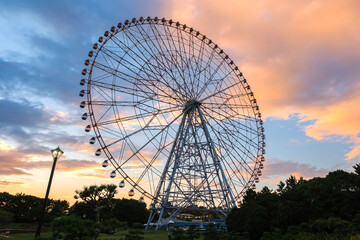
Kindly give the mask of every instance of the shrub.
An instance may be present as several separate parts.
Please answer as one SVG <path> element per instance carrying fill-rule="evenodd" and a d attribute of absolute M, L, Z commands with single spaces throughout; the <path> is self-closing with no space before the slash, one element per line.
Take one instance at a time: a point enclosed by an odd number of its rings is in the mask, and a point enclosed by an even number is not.
<path fill-rule="evenodd" d="M 7 211 L 1 210 L 0 211 L 0 223 L 2 224 L 11 223 L 13 221 L 14 215 L 13 213 Z"/>
<path fill-rule="evenodd" d="M 79 240 L 94 239 L 94 236 L 97 234 L 95 224 L 93 221 L 89 220 L 85 220 L 75 216 L 66 216 L 64 217 L 60 217 L 53 220 L 52 223 L 53 237 L 57 239 L 58 238 L 66 240 Z"/>

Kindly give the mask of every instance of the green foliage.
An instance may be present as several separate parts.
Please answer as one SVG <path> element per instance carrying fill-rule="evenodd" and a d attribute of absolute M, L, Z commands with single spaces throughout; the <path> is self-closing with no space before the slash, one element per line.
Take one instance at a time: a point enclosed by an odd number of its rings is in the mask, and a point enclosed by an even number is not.
<path fill-rule="evenodd" d="M 65 217 L 61 217 L 57 218 L 52 221 L 52 225 L 53 237 L 57 239 L 72 240 L 82 240 L 93 239 L 96 234 L 96 227 L 94 222 L 90 220 L 81 219 L 81 218 L 74 216 L 63 216 Z"/>
<path fill-rule="evenodd" d="M 40 214 L 43 206 L 43 199 L 33 196 L 20 193 L 14 195 L 4 192 L 0 193 L 0 209 L 14 214 L 14 222 L 23 223 L 33 223 Z M 54 218 L 64 215 L 67 211 L 69 207 L 69 202 L 62 200 L 55 200 L 49 199 L 48 204 L 46 208 L 46 213 L 44 218 L 44 222 L 50 222 Z"/>
<path fill-rule="evenodd" d="M 201 235 L 198 231 L 195 230 L 195 226 L 190 226 L 186 231 L 180 228 L 177 228 L 171 231 L 171 235 L 168 235 L 168 239 L 175 240 L 190 240 L 199 239 Z"/>
<path fill-rule="evenodd" d="M 320 232 L 335 233 L 341 235 L 346 235 L 347 233 L 351 233 L 354 229 L 354 225 L 350 222 L 339 218 L 335 218 L 331 217 L 333 218 L 323 219 L 318 219 L 316 220 L 310 225 L 312 232 Z"/>
<path fill-rule="evenodd" d="M 40 236 L 35 239 L 37 240 L 57 240 L 53 237 L 44 236 Z"/>
<path fill-rule="evenodd" d="M 14 215 L 13 213 L 3 210 L 0 209 L 0 224 L 4 224 L 11 223 L 13 221 Z"/>
<path fill-rule="evenodd" d="M 188 240 L 192 240 L 201 238 L 200 237 L 200 233 L 199 232 L 195 230 L 195 226 L 190 226 L 188 230 L 186 230 L 186 234 L 185 238 Z"/>
<path fill-rule="evenodd" d="M 169 239 L 174 240 L 181 240 L 185 239 L 185 232 L 184 230 L 180 228 L 177 228 L 171 231 L 171 235 L 169 235 Z"/>
<path fill-rule="evenodd" d="M 107 219 L 98 223 L 96 223 L 97 228 L 99 229 L 101 233 L 112 234 L 114 234 L 118 228 L 120 229 L 124 229 L 124 223 L 123 223 L 119 221 L 115 218 L 110 218 L 112 219 Z M 125 224 L 126 226 L 126 223 Z"/>
<path fill-rule="evenodd" d="M 112 218 L 111 212 L 114 206 L 114 197 L 117 192 L 117 186 L 113 184 L 103 184 L 99 186 L 96 185 L 86 186 L 81 190 L 76 190 L 74 198 L 82 201 L 78 201 L 71 207 L 70 212 L 72 214 L 94 220 L 96 219 L 97 221 L 101 219 Z"/>
<path fill-rule="evenodd" d="M 132 228 L 139 229 L 143 229 L 143 224 L 139 223 L 133 223 L 132 226 Z"/>
<path fill-rule="evenodd" d="M 221 236 L 217 230 L 215 224 L 211 223 L 207 226 L 205 233 L 204 234 L 204 240 L 220 240 Z"/>
<path fill-rule="evenodd" d="M 127 222 L 129 226 L 133 226 L 134 223 L 140 223 L 142 229 L 142 224 L 146 222 L 149 212 L 146 208 L 146 204 L 142 203 L 132 199 L 115 199 L 114 197 L 117 191 L 116 189 L 116 185 L 110 184 L 108 185 L 99 185 L 101 186 L 94 185 L 82 188 L 84 190 L 77 190 L 76 193 L 75 198 L 81 200 L 76 202 L 71 208 L 70 213 L 78 216 L 83 217 L 94 220 L 98 218 L 100 220 L 104 220 L 108 219 L 115 218 L 119 221 L 123 222 Z M 99 211 L 94 211 L 96 209 Z"/>
<path fill-rule="evenodd" d="M 356 215 L 353 220 L 353 222 L 355 229 L 359 234 L 360 232 L 360 214 L 356 214 Z"/>
<path fill-rule="evenodd" d="M 98 206 L 106 204 L 110 204 L 109 203 L 114 197 L 117 192 L 117 186 L 113 184 L 103 184 L 99 186 L 95 185 L 88 186 L 84 186 L 83 190 L 77 190 L 75 191 L 76 195 L 73 197 L 76 199 L 81 199 L 86 203 L 88 203 L 93 206 Z"/>
<path fill-rule="evenodd" d="M 249 231 L 250 239 L 300 239 L 304 237 L 311 239 L 314 237 L 328 237 L 336 236 L 340 239 L 347 237 L 354 231 L 360 232 L 360 176 L 359 174 L 360 164 L 354 165 L 355 173 L 350 173 L 340 170 L 331 172 L 324 178 L 314 178 L 309 180 L 299 179 L 293 176 L 278 184 L 278 188 L 274 192 L 265 187 L 259 192 L 248 190 L 244 197 L 240 208 L 234 208 L 228 215 L 227 220 L 228 230 L 241 234 Z"/>
<path fill-rule="evenodd" d="M 128 222 L 128 225 L 131 227 L 134 223 L 138 223 L 145 224 L 149 215 L 149 210 L 146 209 L 146 204 L 142 203 L 140 203 L 136 200 L 132 199 L 126 199 L 122 198 L 124 199 L 114 199 L 114 206 L 111 213 L 120 221 Z"/>
<path fill-rule="evenodd" d="M 130 230 L 128 233 L 127 235 L 126 233 L 125 240 L 140 240 L 144 239 L 143 234 L 144 236 L 144 231 L 140 230 Z"/>
<path fill-rule="evenodd" d="M 358 164 L 360 163 L 356 164 L 353 166 L 354 170 L 357 175 L 360 175 L 360 164 Z"/>

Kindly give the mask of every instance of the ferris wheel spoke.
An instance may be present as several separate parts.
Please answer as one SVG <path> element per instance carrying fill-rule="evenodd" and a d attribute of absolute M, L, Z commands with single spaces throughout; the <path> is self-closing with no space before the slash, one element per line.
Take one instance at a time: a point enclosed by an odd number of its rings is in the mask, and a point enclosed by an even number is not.
<path fill-rule="evenodd" d="M 180 61 L 180 64 L 178 58 L 183 58 L 181 57 L 183 56 L 179 55 L 179 51 L 176 47 L 176 44 L 173 37 L 175 34 L 175 29 L 173 33 L 171 33 L 170 28 L 168 25 L 164 30 L 165 34 L 167 35 L 166 40 L 167 44 L 163 41 L 165 47 L 170 53 L 174 53 L 175 51 L 175 55 L 173 54 L 171 54 L 171 58 L 175 60 L 171 61 L 173 62 L 173 66 L 175 66 L 178 71 L 177 71 L 180 76 L 180 78 L 183 82 L 183 84 L 180 84 L 181 88 L 183 89 L 184 93 L 188 99 L 191 97 L 191 93 L 186 83 L 185 77 L 183 74 L 183 70 L 180 65 L 183 63 L 183 61 Z M 157 29 L 156 27 L 153 28 Z M 178 80 L 178 78 L 175 79 Z M 171 38 L 171 43 L 170 41 Z"/>
<path fill-rule="evenodd" d="M 126 80 L 122 77 L 120 77 L 122 74 L 127 76 L 128 77 L 134 78 L 134 80 L 142 81 L 141 80 L 141 78 L 136 78 L 132 76 L 117 70 L 109 68 L 103 64 L 97 63 L 97 67 L 102 70 L 107 72 L 128 82 L 127 80 Z M 169 98 L 175 101 L 177 101 L 177 99 L 163 91 L 164 90 L 158 89 L 160 90 L 164 93 L 166 94 L 164 95 L 154 92 L 152 92 L 152 93 L 154 97 L 159 96 L 161 96 L 165 98 Z M 119 91 L 122 91 L 120 90 L 124 87 L 116 86 L 116 88 L 113 86 L 110 85 L 109 88 Z M 148 90 L 153 91 L 150 87 L 145 84 L 143 84 Z M 138 84 L 134 85 L 138 87 L 140 85 Z M 142 93 L 146 93 L 145 91 Z"/>
<path fill-rule="evenodd" d="M 200 101 L 201 102 L 205 101 L 205 100 L 209 99 L 214 96 L 225 91 L 234 87 L 240 83 L 241 83 L 240 81 L 236 81 L 235 83 L 231 85 L 216 92 L 208 96 L 207 96 Z"/>
<path fill-rule="evenodd" d="M 237 105 L 225 104 L 227 105 L 221 104 L 204 104 L 204 108 L 211 110 L 212 112 L 217 114 L 220 119 L 217 120 L 222 121 L 228 121 L 232 122 L 238 117 L 240 109 L 242 111 L 248 110 L 246 111 L 252 111 L 254 107 L 250 105 Z M 253 128 L 246 125 L 240 122 L 240 123 L 243 127 L 247 128 L 254 133 L 256 133 L 256 132 Z M 252 121 L 249 119 L 245 119 L 245 121 Z M 258 120 L 254 119 L 256 120 L 251 122 L 255 122 Z M 209 105 L 211 106 L 206 106 Z"/>
<path fill-rule="evenodd" d="M 251 135 L 257 136 L 252 139 L 243 134 L 236 126 L 232 125 L 229 126 L 227 125 L 223 127 L 222 126 L 224 125 L 217 125 L 220 126 L 223 130 L 225 132 L 221 132 L 219 129 L 218 132 L 221 133 L 226 133 L 226 127 L 231 127 L 231 132 L 236 133 L 242 137 L 241 140 L 245 143 L 243 144 L 248 144 L 255 148 L 259 147 L 258 146 L 256 142 L 254 142 L 254 139 L 257 139 L 258 135 L 254 134 Z M 212 127 L 215 129 L 215 126 Z"/>
<path fill-rule="evenodd" d="M 141 89 L 129 88 L 124 86 L 120 86 L 113 84 L 97 82 L 95 82 L 91 84 L 99 88 L 102 88 L 126 94 L 130 96 L 135 96 L 139 97 L 143 99 L 151 100 L 155 100 L 161 102 L 165 104 L 173 105 L 174 103 L 163 100 L 167 98 L 167 95 L 163 95 L 158 93 L 151 92 L 141 91 Z M 157 98 L 157 97 L 161 97 L 162 98 Z"/>
<path fill-rule="evenodd" d="M 106 64 L 109 68 L 116 69 L 116 67 L 113 62 L 114 61 L 116 61 L 118 63 L 120 62 L 115 60 L 116 59 L 109 58 L 109 57 L 104 50 L 105 49 L 107 48 L 105 46 L 104 48 L 101 52 L 100 50 L 99 52 L 104 60 Z"/>
<path fill-rule="evenodd" d="M 210 96 L 205 98 L 204 100 L 208 99 L 213 96 L 222 93 L 227 90 L 230 89 L 231 89 L 237 85 L 240 81 L 235 80 L 235 84 L 228 86 L 230 87 L 225 87 L 225 89 L 220 88 L 225 84 L 224 82 L 232 73 L 232 71 L 230 71 L 225 75 L 223 76 L 219 79 L 213 79 L 212 77 L 208 78 L 210 79 L 200 92 L 198 96 L 201 97 L 203 93 L 207 90 L 210 84 L 213 84 L 214 88 L 212 91 Z"/>
<path fill-rule="evenodd" d="M 207 77 L 206 77 L 202 87 L 197 93 L 196 96 L 199 97 L 200 97 L 203 92 L 213 80 L 213 77 L 217 71 L 217 69 L 214 73 Z M 210 55 L 210 57 L 208 57 L 208 59 L 205 65 L 204 69 L 207 69 L 209 72 L 210 75 L 211 69 L 211 65 L 214 55 L 215 52 L 213 50 Z M 222 63 L 218 65 L 218 68 L 220 68 Z M 205 80 L 208 79 L 207 81 Z"/>
<path fill-rule="evenodd" d="M 160 54 L 165 58 L 165 62 L 166 64 L 168 69 L 171 69 L 171 66 L 167 63 L 172 63 L 172 66 L 175 67 L 180 71 L 177 64 L 171 59 L 175 55 L 171 54 L 173 53 L 173 51 L 167 47 L 167 45 L 163 39 L 163 38 L 160 37 L 161 35 L 157 27 L 153 26 L 150 26 L 151 30 L 154 35 L 160 49 L 160 51 L 158 48 L 158 52 L 167 52 L 172 55 L 171 56 L 171 58 L 166 57 L 164 54 Z M 175 82 L 176 86 L 180 89 L 181 89 L 183 93 L 186 93 L 187 92 L 183 86 L 176 81 Z M 167 30 L 169 30 L 168 26 L 165 30 L 164 28 L 164 34 L 168 34 L 166 35 L 167 41 L 170 35 L 171 36 Z M 171 70 L 168 74 L 174 79 L 176 79 L 176 78 L 172 72 Z M 161 43 L 159 42 L 159 38 L 161 39 Z M 164 51 L 163 47 L 165 47 L 165 51 Z M 154 43 L 152 44 L 155 46 L 156 46 Z M 155 32 L 156 30 L 156 34 Z"/>
<path fill-rule="evenodd" d="M 159 149 L 157 151 L 152 158 L 150 162 L 147 162 L 149 163 L 145 165 L 145 169 L 141 174 L 136 182 L 136 184 L 140 184 L 139 183 L 143 178 L 146 174 L 151 168 L 153 165 L 155 161 L 162 152 L 165 149 L 169 146 L 173 144 L 173 142 L 170 142 L 165 145 L 164 145 Z M 158 176 L 160 177 L 161 176 L 161 172 Z"/>
<path fill-rule="evenodd" d="M 190 87 L 191 85 L 192 87 L 191 81 L 191 77 L 187 77 L 187 76 L 191 76 L 190 72 L 190 66 L 191 66 L 190 62 L 190 58 L 188 57 L 186 49 L 184 43 L 184 39 L 181 33 L 181 30 L 177 29 L 178 39 L 176 40 L 178 44 L 179 48 L 176 52 L 176 53 L 179 57 L 181 61 L 180 62 L 182 66 L 181 67 L 182 71 L 180 72 L 181 78 L 182 80 L 183 78 L 184 85 L 186 89 L 186 90 L 189 94 L 189 98 L 193 98 L 196 96 Z M 185 54 L 180 54 L 183 53 Z M 179 36 L 180 34 L 180 38 Z M 187 80 L 188 78 L 188 82 Z"/>
<path fill-rule="evenodd" d="M 194 66 L 195 62 L 194 62 L 196 58 L 194 49 L 195 45 L 194 41 L 194 37 L 191 33 L 187 36 L 189 37 L 188 41 L 189 53 L 189 59 L 188 57 L 189 63 L 188 61 L 189 69 L 189 79 L 191 87 L 191 91 L 193 94 L 192 98 L 193 97 L 194 99 L 196 95 L 195 90 L 195 75 L 197 74 L 195 69 Z M 191 68 L 191 72 L 190 74 L 190 70 Z"/>
<path fill-rule="evenodd" d="M 233 129 L 233 130 L 237 132 L 237 134 L 239 134 L 243 135 L 244 138 L 245 136 L 246 141 L 243 139 L 240 140 L 244 141 L 244 144 L 243 143 L 239 142 L 238 138 L 233 138 L 234 141 L 239 144 L 242 148 L 242 149 L 246 149 L 247 151 L 245 151 L 241 150 L 241 152 L 251 159 L 256 159 L 256 158 L 251 151 L 248 150 L 247 149 L 244 145 L 245 144 L 249 144 L 248 143 L 253 141 L 251 140 L 238 131 L 234 130 L 237 128 Z M 222 124 L 218 124 L 220 123 L 216 121 L 218 120 L 213 119 L 217 124 L 220 128 L 224 130 L 223 134 L 229 135 L 225 133 L 229 132 L 228 131 L 227 127 L 226 129 Z M 210 127 L 214 132 L 218 132 L 218 134 L 222 134 L 217 130 L 210 124 L 207 124 L 211 126 Z M 233 132 L 232 134 L 234 134 Z"/>
<path fill-rule="evenodd" d="M 225 107 L 230 110 L 236 112 L 238 111 L 233 110 L 233 108 L 240 109 L 250 109 L 248 108 L 252 109 L 253 107 L 252 105 L 244 104 L 246 105 L 240 104 L 229 104 L 225 102 L 226 103 L 218 103 L 214 102 L 216 103 L 210 102 L 204 102 L 203 105 L 217 106 L 216 107 L 218 108 Z"/>
<path fill-rule="evenodd" d="M 164 71 L 166 71 L 166 69 L 161 69 L 159 64 L 156 66 L 150 63 L 150 60 L 146 58 L 146 56 L 141 57 L 131 49 L 129 48 L 130 51 L 134 52 L 135 55 L 141 59 L 144 63 L 141 68 L 137 67 L 139 70 L 139 72 L 141 72 L 145 73 L 146 77 L 148 78 L 146 83 L 151 83 L 151 85 L 161 91 L 165 94 L 168 96 L 166 97 L 172 98 L 171 95 L 165 92 L 155 84 L 152 82 L 148 81 L 150 79 L 156 79 L 160 81 L 156 81 L 157 85 L 159 83 L 163 84 L 171 89 L 173 93 L 177 95 L 180 99 L 179 93 L 181 96 L 181 93 L 167 84 L 167 81 L 163 78 L 161 73 L 155 69 L 159 68 Z M 161 81 L 152 73 L 157 72 L 157 75 L 161 77 L 164 81 Z M 139 81 L 143 82 L 142 77 L 139 77 L 138 80 Z M 140 63 L 138 63 L 134 57 L 130 57 L 137 62 L 140 67 Z M 140 50 L 134 42 L 135 47 L 140 51 Z M 146 68 L 145 65 L 146 65 L 151 68 Z M 148 88 L 147 84 L 143 84 Z M 153 57 L 156 56 L 154 53 Z M 138 43 L 142 45 L 140 42 Z M 147 71 L 143 71 L 143 69 L 145 70 Z M 131 64 L 129 61 L 128 63 Z M 135 65 L 132 64 L 134 67 Z"/>
<path fill-rule="evenodd" d="M 256 122 L 258 121 L 255 116 L 253 117 L 251 117 L 245 114 L 236 113 L 231 115 L 230 114 L 225 115 L 220 112 L 216 110 L 215 111 L 213 107 L 208 107 L 205 105 L 203 105 L 204 110 L 206 109 L 210 111 L 215 115 L 217 116 L 212 116 L 211 114 L 207 112 L 207 114 L 212 118 L 210 119 L 215 119 L 221 122 L 231 119 L 239 119 L 251 122 Z M 242 126 L 246 128 L 250 128 L 249 127 L 241 123 L 238 123 Z M 257 132 L 256 131 L 252 129 L 248 129 L 255 132 Z M 220 108 L 219 110 L 221 110 Z M 226 114 L 226 112 L 224 113 Z"/>
<path fill-rule="evenodd" d="M 97 88 L 94 86 L 92 86 L 91 89 L 93 95 L 94 95 L 94 91 L 104 99 L 108 100 L 108 101 L 112 100 L 112 98 L 109 94 L 108 92 L 104 91 L 104 89 L 98 88 Z"/>
<path fill-rule="evenodd" d="M 201 64 L 204 54 L 205 49 L 205 45 L 204 41 L 200 41 L 200 48 L 195 61 L 196 63 L 196 68 L 198 75 L 196 76 L 195 74 L 194 79 L 196 79 L 197 85 L 196 87 L 197 91 L 199 90 L 201 81 L 200 80 L 200 79 L 202 72 L 206 70 L 206 67 L 202 67 L 202 64 Z M 196 95 L 198 95 L 197 93 L 196 91 Z M 203 70 L 200 70 L 201 69 Z"/>
<path fill-rule="evenodd" d="M 130 48 L 129 47 L 129 51 L 132 51 L 137 58 L 138 56 L 138 59 L 134 58 L 133 56 L 131 57 L 133 61 L 137 63 L 137 65 L 135 65 L 131 62 L 121 58 L 120 56 L 104 47 L 103 51 L 107 54 L 108 57 L 113 59 L 119 63 L 123 66 L 126 67 L 122 62 L 126 62 L 126 64 L 135 68 L 139 71 L 137 72 L 131 71 L 138 76 L 140 77 L 135 79 L 139 81 L 143 80 L 141 75 L 139 75 L 139 72 L 143 72 L 146 73 L 147 77 L 151 79 L 151 78 L 156 79 L 156 75 L 155 74 L 153 75 L 154 72 L 156 68 L 152 68 L 153 67 L 158 67 L 154 65 L 150 63 L 149 64 L 149 59 L 146 58 L 146 56 L 141 57 Z M 145 64 L 140 64 L 138 61 L 139 58 Z M 117 44 L 117 41 L 112 40 L 113 42 Z M 147 68 L 143 65 L 146 65 L 151 68 L 149 68 Z M 147 71 L 142 71 L 145 70 Z"/>
<path fill-rule="evenodd" d="M 236 166 L 240 165 L 248 174 L 252 174 L 252 169 L 248 164 L 247 162 L 236 149 L 236 148 L 233 144 L 233 139 L 229 138 L 228 135 L 225 134 L 226 139 L 223 141 L 224 140 L 222 136 L 224 136 L 221 134 L 215 134 L 216 137 L 218 141 L 219 146 L 220 146 L 225 149 L 234 149 L 234 150 L 237 155 L 236 157 L 232 151 L 228 151 L 226 152 L 228 159 L 231 159 L 231 161 L 238 172 L 242 171 Z M 239 174 L 244 182 L 248 181 L 244 178 L 243 174 Z M 230 164 L 226 161 L 222 161 L 223 165 Z M 237 176 L 240 182 L 242 180 Z M 239 161 L 239 158 L 241 158 L 241 161 Z M 213 129 L 213 131 L 215 131 L 216 132 L 217 131 Z M 234 161 L 235 158 L 236 164 Z"/>
<path fill-rule="evenodd" d="M 127 36 L 129 39 L 139 51 L 140 52 L 142 52 L 140 48 L 138 46 L 132 39 L 134 37 L 130 31 L 128 29 L 127 33 L 124 31 Z M 155 57 L 159 54 L 157 54 L 153 52 L 151 47 L 149 47 L 150 51 L 152 51 L 152 53 L 149 52 L 143 45 L 140 41 L 138 41 L 138 45 L 139 43 L 145 51 L 151 56 Z M 164 78 L 163 81 L 161 83 L 165 84 L 166 86 L 171 88 L 175 94 L 181 93 L 177 91 L 177 90 L 170 87 L 166 82 Z M 158 66 L 152 66 L 156 68 L 160 68 L 161 64 L 158 64 Z M 166 68 L 164 68 L 163 71 L 167 72 Z M 137 56 L 141 58 L 139 55 L 134 52 Z M 143 60 L 145 62 L 149 62 L 147 59 L 147 61 Z M 133 36 L 128 36 L 128 34 L 132 35 Z M 161 76 L 162 75 L 158 73 L 158 75 L 159 75 Z M 152 42 L 151 38 L 149 38 L 151 41 Z M 155 59 L 158 61 L 158 58 Z M 145 42 L 148 44 L 146 40 Z M 154 70 L 153 68 L 151 72 Z M 154 45 L 156 48 L 155 44 Z M 148 73 L 147 71 L 146 73 Z"/>
<path fill-rule="evenodd" d="M 181 29 L 180 31 L 177 27 L 176 31 L 177 33 L 177 44 L 175 44 L 175 41 L 173 36 L 171 36 L 171 38 L 174 44 L 174 46 L 178 45 L 178 49 L 177 50 L 175 46 L 176 52 L 175 50 L 176 54 L 180 60 L 180 66 L 181 70 L 179 73 L 181 76 L 182 81 L 183 79 L 184 86 L 186 89 L 186 91 L 191 95 L 188 97 L 192 98 L 193 96 L 192 97 L 193 94 L 188 86 L 189 84 L 186 80 L 185 73 L 187 69 L 188 71 L 188 62 L 186 61 L 187 57 L 186 50 L 182 48 L 183 42 L 183 37 L 181 34 Z M 180 53 L 183 52 L 184 54 L 184 56 Z"/>
<path fill-rule="evenodd" d="M 181 58 L 184 63 L 184 77 L 185 81 L 188 80 L 190 81 L 185 83 L 187 84 L 185 85 L 192 85 L 191 78 L 192 77 L 185 77 L 185 73 L 186 71 L 188 75 L 186 76 L 191 76 L 190 71 L 190 65 L 191 67 L 190 60 L 190 49 L 188 49 L 188 52 L 186 47 L 188 44 L 185 45 L 185 38 L 183 35 L 181 30 L 179 29 L 177 29 L 177 34 L 178 38 L 179 48 L 180 49 L 183 51 L 179 52 L 179 54 Z M 189 91 L 193 94 L 192 90 L 189 87 Z M 191 96 L 192 98 L 195 96 Z M 183 54 L 180 54 L 182 52 Z M 183 58 L 182 56 L 184 54 Z"/>
<path fill-rule="evenodd" d="M 239 166 L 241 166 L 249 173 L 248 167 L 251 170 L 250 166 L 247 163 L 240 155 L 241 161 L 239 161 L 239 156 L 235 156 L 232 151 L 226 151 L 223 159 L 231 159 L 231 161 L 236 171 L 241 172 L 241 170 L 237 167 Z M 232 144 L 232 143 L 231 139 L 226 135 L 225 136 L 226 139 L 225 140 L 222 134 L 215 134 L 216 139 L 218 140 L 217 144 L 223 149 L 232 149 L 236 147 Z M 245 184 L 247 181 L 241 173 L 239 177 L 239 175 L 236 175 L 236 176 L 240 182 L 243 180 Z M 223 160 L 222 163 L 225 164 L 229 164 L 228 161 Z M 229 144 L 225 145 L 225 142 L 223 141 L 229 141 L 230 145 Z M 242 179 L 238 178 L 241 176 Z"/>
<path fill-rule="evenodd" d="M 150 111 L 145 113 L 139 114 L 131 115 L 124 117 L 117 118 L 113 120 L 106 121 L 100 122 L 97 123 L 97 126 L 107 125 L 121 122 L 125 122 L 138 119 L 141 118 L 147 117 L 154 116 L 154 117 L 159 114 L 168 113 L 172 112 L 177 111 L 182 108 L 178 107 L 169 107 L 171 108 L 155 109 L 154 111 Z"/>
<path fill-rule="evenodd" d="M 221 104 L 228 105 L 228 101 L 229 103 L 231 100 L 235 100 L 243 97 L 247 97 L 251 94 L 249 93 L 245 93 L 247 92 L 232 95 L 225 92 L 223 92 L 220 94 L 215 96 L 213 96 L 222 100 Z M 212 104 L 210 103 L 205 101 L 203 104 Z M 213 100 L 217 101 L 215 99 Z M 223 95 L 225 96 L 222 96 Z"/>
<path fill-rule="evenodd" d="M 231 175 L 229 172 L 227 164 L 223 164 L 223 165 L 225 172 L 225 173 L 227 177 L 229 183 L 230 181 L 229 185 L 233 186 L 232 187 L 231 189 L 234 196 L 236 197 L 238 195 L 237 188 L 232 179 L 233 179 L 234 175 L 233 172 Z"/>
<path fill-rule="evenodd" d="M 243 154 L 240 153 L 236 150 L 233 151 L 235 152 L 230 152 L 226 155 L 231 161 L 233 168 L 240 173 L 242 174 L 236 176 L 241 183 L 241 181 L 242 179 L 244 184 L 245 183 L 249 180 L 247 178 L 246 180 L 243 173 L 244 171 L 249 175 L 253 174 L 252 173 L 252 169 L 247 160 L 242 157 Z M 223 148 L 232 148 L 237 147 L 230 143 L 226 143 L 222 145 L 225 147 Z M 225 162 L 225 164 L 231 166 L 230 163 L 231 162 Z M 240 169 L 236 166 L 241 166 L 241 169 Z M 241 175 L 241 179 L 240 177 Z"/>
<path fill-rule="evenodd" d="M 166 126 L 160 131 L 151 139 L 145 144 L 141 147 L 135 152 L 118 167 L 122 167 L 125 164 L 134 156 L 144 148 L 153 140 L 160 134 L 165 130 L 170 127 L 173 123 L 177 121 L 177 119 L 181 117 L 184 114 L 182 113 L 180 114 L 176 117 L 176 118 L 171 121 L 169 125 Z"/>
<path fill-rule="evenodd" d="M 249 174 L 251 173 L 251 168 L 247 163 L 241 156 L 235 156 L 232 151 L 226 151 L 225 156 L 224 154 L 224 159 L 231 159 L 231 161 L 235 169 L 235 171 L 238 171 L 239 173 L 243 172 L 237 167 L 240 166 Z M 223 138 L 222 134 L 216 134 L 215 137 L 217 138 L 219 146 L 224 149 L 234 149 L 235 147 L 232 143 L 231 139 L 226 135 L 226 139 Z M 243 174 L 238 174 L 236 177 L 242 184 L 242 185 L 246 185 L 247 179 L 245 179 Z M 222 161 L 223 164 L 231 164 L 227 161 Z M 229 144 L 225 144 L 228 140 Z M 241 161 L 239 161 L 239 157 L 241 158 Z M 238 152 L 236 153 L 239 155 Z"/>

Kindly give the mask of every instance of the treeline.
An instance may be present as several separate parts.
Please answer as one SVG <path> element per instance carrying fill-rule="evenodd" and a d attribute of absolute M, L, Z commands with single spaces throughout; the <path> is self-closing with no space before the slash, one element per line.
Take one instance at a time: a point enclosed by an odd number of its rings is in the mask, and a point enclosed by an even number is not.
<path fill-rule="evenodd" d="M 69 214 L 76 215 L 86 219 L 92 219 L 97 221 L 104 220 L 115 219 L 121 222 L 126 222 L 130 227 L 135 223 L 140 223 L 142 224 L 146 222 L 149 214 L 149 212 L 146 208 L 146 204 L 133 199 L 116 199 L 114 197 L 117 192 L 117 186 L 113 184 L 109 184 L 107 185 L 99 185 L 101 186 L 93 185 L 76 191 L 75 199 L 77 199 L 76 203 L 69 209 Z"/>
<path fill-rule="evenodd" d="M 44 199 L 33 196 L 20 193 L 13 195 L 6 192 L 0 192 L 0 223 L 7 223 L 11 222 L 22 223 L 31 223 L 35 222 L 40 215 L 43 205 Z M 46 208 L 47 215 L 46 213 L 44 220 L 48 222 L 57 217 L 65 215 L 68 211 L 69 207 L 69 203 L 64 200 L 56 200 L 50 199 Z"/>
<path fill-rule="evenodd" d="M 235 239 L 350 239 L 350 237 L 360 233 L 360 164 L 354 166 L 355 172 L 351 173 L 339 170 L 330 173 L 324 178 L 317 177 L 309 180 L 299 179 L 292 176 L 285 181 L 278 184 L 278 188 L 274 191 L 266 187 L 258 192 L 251 190 L 247 191 L 239 208 L 234 208 L 228 216 L 227 220 L 228 230 L 234 232 Z"/>
<path fill-rule="evenodd" d="M 76 216 L 82 219 L 86 219 L 94 221 L 101 221 L 115 219 L 120 222 L 126 222 L 130 227 L 135 223 L 145 223 L 149 214 L 145 204 L 132 199 L 118 199 L 114 198 L 117 191 L 115 184 L 97 186 L 93 185 L 77 191 L 75 197 L 78 200 L 70 207 L 69 202 L 62 200 L 57 200 L 49 199 L 44 218 L 44 222 L 50 222 L 54 219 L 63 216 Z M 19 223 L 36 223 L 42 209 L 44 199 L 33 196 L 20 193 L 13 195 L 6 192 L 0 192 L 0 223 L 8 223 L 12 222 Z"/>

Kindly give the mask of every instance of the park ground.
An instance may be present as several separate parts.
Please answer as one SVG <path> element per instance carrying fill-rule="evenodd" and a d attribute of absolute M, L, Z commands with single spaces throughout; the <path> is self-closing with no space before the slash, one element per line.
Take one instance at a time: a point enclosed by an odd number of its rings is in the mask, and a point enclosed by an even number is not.
<path fill-rule="evenodd" d="M 29 240 L 33 240 L 35 234 L 36 226 L 32 224 L 8 224 L 0 227 L 0 239 L 10 239 Z M 150 231 L 144 231 L 144 240 L 168 240 L 168 232 L 163 231 L 148 230 Z M 114 240 L 123 239 L 130 229 L 128 229 L 123 231 L 119 231 L 113 234 L 100 234 L 97 240 Z M 41 233 L 41 237 L 44 238 L 51 237 L 52 233 L 49 228 L 45 227 L 44 231 Z M 5 230 L 10 230 L 10 237 L 3 237 L 2 234 Z"/>
<path fill-rule="evenodd" d="M 32 224 L 24 224 L 13 223 L 0 226 L 0 239 L 10 239 L 29 240 L 33 240 L 35 235 L 36 225 Z M 144 240 L 168 240 L 168 232 L 163 231 L 148 230 L 150 231 L 144 231 Z M 100 234 L 97 240 L 114 240 L 123 239 L 128 232 L 133 229 L 128 229 L 123 231 L 119 231 L 113 234 Z M 41 233 L 41 237 L 44 238 L 51 237 L 52 233 L 50 230 L 49 226 L 44 226 L 43 232 Z M 6 230 L 10 230 L 10 237 L 3 237 L 2 234 Z"/>

